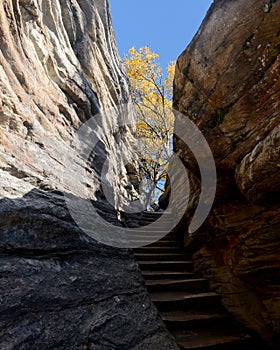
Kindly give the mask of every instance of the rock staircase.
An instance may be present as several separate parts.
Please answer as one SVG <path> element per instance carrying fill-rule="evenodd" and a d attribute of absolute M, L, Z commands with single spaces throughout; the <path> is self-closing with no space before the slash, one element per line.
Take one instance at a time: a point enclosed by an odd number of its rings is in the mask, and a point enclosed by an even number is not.
<path fill-rule="evenodd" d="M 263 349 L 260 343 L 246 330 L 235 321 L 226 311 L 221 305 L 219 295 L 209 289 L 208 281 L 194 272 L 192 257 L 184 251 L 176 237 L 173 231 L 157 242 L 147 246 L 134 249 L 134 256 L 139 265 L 147 287 L 153 301 L 157 307 L 166 326 L 175 339 L 180 349 L 227 350 Z M 155 221 L 160 217 L 161 213 L 144 212 L 139 225 L 145 226 Z M 164 229 L 164 221 L 161 225 L 156 227 L 158 231 Z M 140 231 L 143 232 L 143 226 Z"/>

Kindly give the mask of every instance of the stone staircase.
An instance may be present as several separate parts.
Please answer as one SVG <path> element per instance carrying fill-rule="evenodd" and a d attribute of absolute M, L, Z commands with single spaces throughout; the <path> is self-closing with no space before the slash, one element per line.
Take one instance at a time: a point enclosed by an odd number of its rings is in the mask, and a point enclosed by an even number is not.
<path fill-rule="evenodd" d="M 180 349 L 227 350 L 264 349 L 260 342 L 239 324 L 235 320 L 221 305 L 219 295 L 209 289 L 208 281 L 194 272 L 192 258 L 181 246 L 174 233 L 170 232 L 167 236 L 151 245 L 134 249 L 134 256 L 139 265 L 147 287 L 153 301 L 157 307 L 166 326 L 175 339 Z M 161 213 L 144 212 L 139 225 L 144 226 L 155 221 L 160 217 Z M 165 226 L 163 222 L 156 230 L 160 231 Z"/>

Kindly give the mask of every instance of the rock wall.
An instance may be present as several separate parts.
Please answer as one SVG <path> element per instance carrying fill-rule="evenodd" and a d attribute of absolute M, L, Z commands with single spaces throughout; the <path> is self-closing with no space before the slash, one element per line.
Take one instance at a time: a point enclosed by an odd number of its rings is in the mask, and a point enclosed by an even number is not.
<path fill-rule="evenodd" d="M 127 103 L 129 99 L 127 81 L 120 67 L 109 14 L 107 1 L 42 1 L 24 0 L 22 1 L 3 1 L 1 5 L 1 57 L 1 113 L 0 117 L 1 137 L 1 169 L 5 172 L 2 177 L 6 178 L 11 176 L 22 179 L 28 179 L 27 183 L 43 189 L 63 189 L 75 193 L 76 188 L 71 181 L 62 180 L 62 175 L 69 166 L 63 156 L 70 152 L 74 165 L 85 167 L 72 151 L 73 135 L 82 124 L 99 112 Z M 94 151 L 101 159 L 108 157 L 118 149 L 129 162 L 134 156 L 131 143 L 132 138 L 130 129 L 126 126 L 122 130 L 118 130 L 120 114 L 116 109 L 115 113 L 104 113 L 102 124 L 95 131 L 100 142 Z M 115 192 L 122 192 L 126 174 L 125 165 L 120 158 L 120 162 L 111 162 L 112 166 L 110 179 Z M 98 185 L 102 162 L 96 160 L 94 165 L 95 171 L 92 175 L 92 184 L 88 184 L 94 194 Z M 66 178 L 71 178 L 71 170 Z M 11 195 L 10 187 L 6 194 Z M 113 132 L 119 135 L 114 137 Z"/>
<path fill-rule="evenodd" d="M 131 175 L 135 158 L 133 146 L 133 116 L 130 105 L 120 108 L 116 106 L 130 102 L 127 81 L 119 61 L 111 23 L 108 0 L 2 0 L 0 4 L 0 246 L 1 263 L 0 268 L 0 349 L 135 349 L 178 349 L 166 331 L 156 311 L 149 298 L 139 271 L 129 250 L 102 245 L 85 234 L 72 219 L 65 203 L 64 194 L 71 195 L 78 207 L 79 200 L 87 198 L 94 203 L 97 211 L 110 222 L 120 226 L 119 214 L 130 199 L 137 197 L 130 180 Z M 89 120 L 95 120 L 98 112 L 102 112 L 102 117 L 90 136 L 98 141 L 86 158 L 81 152 L 80 145 L 72 142 L 79 127 Z M 111 202 L 106 201 L 101 186 L 102 167 L 107 159 L 110 165 L 105 177 L 110 185 Z M 123 110 L 130 112 L 130 120 L 123 120 Z M 81 217 L 85 215 L 81 207 L 76 209 Z"/>
<path fill-rule="evenodd" d="M 280 313 L 280 219 L 279 199 L 280 189 L 279 147 L 280 133 L 279 125 L 280 117 L 280 81 L 279 77 L 280 47 L 280 0 L 238 0 L 234 1 L 216 0 L 212 5 L 198 32 L 186 50 L 182 53 L 177 62 L 175 77 L 174 108 L 181 112 L 185 117 L 178 115 L 174 126 L 184 123 L 184 118 L 190 118 L 200 129 L 207 140 L 215 158 L 218 179 L 216 196 L 213 208 L 204 225 L 192 234 L 188 233 L 187 226 L 198 200 L 200 192 L 200 178 L 196 163 L 186 146 L 175 136 L 174 149 L 178 153 L 188 169 L 192 191 L 188 209 L 180 227 L 184 232 L 185 245 L 193 250 L 197 269 L 201 270 L 211 280 L 212 286 L 221 293 L 224 304 L 242 322 L 279 347 Z M 184 186 L 178 173 L 177 187 Z"/>

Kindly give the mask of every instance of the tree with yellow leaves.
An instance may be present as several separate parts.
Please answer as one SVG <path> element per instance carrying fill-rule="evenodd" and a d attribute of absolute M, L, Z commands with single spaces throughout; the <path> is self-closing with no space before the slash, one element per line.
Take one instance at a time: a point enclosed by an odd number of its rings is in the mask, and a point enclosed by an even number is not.
<path fill-rule="evenodd" d="M 164 74 L 158 62 L 159 55 L 151 51 L 149 47 L 142 47 L 137 51 L 133 46 L 125 57 L 124 62 L 129 79 L 132 97 L 135 104 L 137 117 L 136 124 L 136 136 L 138 140 L 138 149 L 140 162 L 139 166 L 140 176 L 146 196 L 146 203 L 148 207 L 155 201 L 163 189 L 167 174 L 167 168 L 172 150 L 171 141 L 172 143 L 174 117 L 172 111 L 173 76 L 174 77 L 175 64 L 172 62 L 168 65 L 166 74 Z"/>

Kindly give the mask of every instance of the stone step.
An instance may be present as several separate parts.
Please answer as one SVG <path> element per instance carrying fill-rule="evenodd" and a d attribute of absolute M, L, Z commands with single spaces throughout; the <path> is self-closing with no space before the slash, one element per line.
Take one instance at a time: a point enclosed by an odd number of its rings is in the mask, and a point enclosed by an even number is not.
<path fill-rule="evenodd" d="M 142 211 L 142 217 L 153 217 L 162 216 L 164 214 L 167 216 L 172 216 L 172 213 L 165 211 L 164 213 L 163 211 L 159 212 L 144 211 L 143 213 Z"/>
<path fill-rule="evenodd" d="M 249 334 L 237 332 L 233 330 L 221 330 L 214 328 L 208 329 L 202 329 L 186 330 L 183 332 L 173 332 L 173 335 L 177 343 L 182 350 L 200 349 L 207 350 L 234 350 L 241 349 L 239 350 L 251 349 L 250 345 L 252 338 Z"/>
<path fill-rule="evenodd" d="M 172 220 L 174 217 L 174 215 L 169 213 L 170 214 L 165 213 L 164 215 L 164 213 L 152 214 L 145 214 L 145 213 L 141 216 L 140 221 L 145 220 L 156 220 L 162 218 L 165 220 Z"/>
<path fill-rule="evenodd" d="M 140 223 L 145 221 L 152 222 L 160 219 L 161 217 L 162 221 L 172 222 L 172 221 L 174 218 L 172 214 L 165 214 L 163 217 L 163 213 L 158 214 L 152 213 L 154 214 L 143 214 L 140 220 L 139 221 Z"/>
<path fill-rule="evenodd" d="M 143 237 L 132 237 L 134 238 L 129 238 L 130 243 L 134 245 L 135 245 L 136 248 L 133 249 L 140 249 L 138 248 L 149 246 L 155 242 L 158 242 L 151 239 L 150 239 Z M 163 245 L 165 245 L 164 243 Z"/>
<path fill-rule="evenodd" d="M 180 245 L 180 244 L 179 240 L 174 236 L 168 234 L 166 235 L 157 241 L 159 242 L 163 241 L 166 245 L 166 246 L 170 246 L 170 241 L 172 246 L 172 242 L 177 242 L 178 249 Z"/>
<path fill-rule="evenodd" d="M 163 240 L 163 238 L 162 236 L 152 235 L 144 235 L 146 234 L 140 235 L 140 234 L 138 235 L 131 235 L 127 236 L 127 238 L 134 242 L 147 242 L 146 246 L 147 245 L 152 246 L 152 245 L 156 245 L 154 244 Z M 161 245 L 167 246 L 169 243 L 166 242 L 171 242 L 169 241 L 164 239 L 164 240 L 166 243 L 164 244 L 161 243 Z M 172 241 L 174 241 L 173 239 Z M 177 245 L 178 247 L 178 244 Z"/>
<path fill-rule="evenodd" d="M 172 222 L 172 217 L 170 216 L 171 217 L 167 216 L 169 217 L 163 216 L 155 216 L 153 217 L 143 217 L 138 221 L 142 224 L 144 222 L 156 222 L 158 219 L 158 222 L 165 222 L 169 223 Z"/>
<path fill-rule="evenodd" d="M 163 240 L 167 242 L 172 241 L 177 241 L 179 244 L 180 242 L 175 234 L 171 233 L 168 233 L 159 240 Z"/>
<path fill-rule="evenodd" d="M 175 247 L 180 248 L 180 244 L 177 240 L 173 239 L 164 237 L 160 239 L 157 239 L 157 237 L 151 236 L 142 236 L 138 235 L 140 236 L 129 236 L 128 238 L 132 244 L 135 244 L 135 248 L 133 249 L 137 249 L 147 247 L 152 247 L 156 246 L 165 247 Z"/>
<path fill-rule="evenodd" d="M 153 301 L 157 306 L 160 311 L 173 311 L 194 309 L 197 310 L 210 310 L 214 308 L 218 310 L 221 308 L 220 303 L 220 299 L 219 295 L 214 292 L 206 292 L 200 293 L 196 292 L 192 293 L 187 293 L 184 291 L 178 291 L 174 292 L 166 291 L 156 292 L 151 292 L 151 297 Z"/>
<path fill-rule="evenodd" d="M 142 226 L 148 225 L 152 223 L 155 225 L 164 226 L 162 225 L 166 224 L 170 226 L 172 223 L 173 222 L 167 219 L 158 217 L 159 218 L 148 218 L 142 219 L 139 221 L 139 225 Z"/>
<path fill-rule="evenodd" d="M 178 279 L 171 279 L 153 280 L 147 279 L 145 282 L 149 292 L 162 291 L 162 290 L 169 291 L 180 291 L 184 290 L 189 292 L 198 291 L 202 292 L 206 291 L 209 287 L 209 283 L 207 279 L 201 278 L 180 278 L 182 279 L 176 278 Z"/>
<path fill-rule="evenodd" d="M 191 329 L 191 327 L 199 325 L 204 327 L 210 324 L 211 325 L 215 324 L 219 324 L 219 329 L 221 324 L 229 321 L 230 317 L 227 313 L 222 310 L 219 313 L 215 310 L 209 310 L 208 312 L 200 310 L 196 311 L 181 311 L 183 310 L 173 311 L 174 310 L 167 312 L 162 312 L 161 315 L 162 320 L 166 323 L 167 327 L 171 330 L 176 329 Z"/>
<path fill-rule="evenodd" d="M 166 220 L 159 222 L 160 221 L 156 221 L 150 220 L 152 221 L 143 221 L 139 222 L 139 228 L 151 227 L 149 226 L 153 225 L 153 227 L 159 228 L 163 230 L 166 230 L 168 228 L 171 232 L 173 229 L 173 225 L 169 222 L 171 221 L 164 221 Z"/>
<path fill-rule="evenodd" d="M 170 239 L 165 237 L 160 240 L 157 241 L 148 245 L 150 247 L 156 246 L 175 247 L 180 248 L 180 242 L 174 239 Z"/>
<path fill-rule="evenodd" d="M 188 260 L 190 259 L 190 255 L 187 255 L 182 248 L 179 248 L 175 246 L 171 247 L 167 246 L 162 246 L 154 244 L 153 245 L 142 247 L 141 247 L 134 249 L 134 252 L 137 253 L 178 253 L 184 254 L 185 256 Z"/>
<path fill-rule="evenodd" d="M 131 235 L 146 234 L 151 235 L 164 234 L 165 236 L 176 237 L 175 233 L 172 231 L 168 231 L 167 232 L 166 227 L 158 227 L 152 228 L 149 226 L 144 226 L 142 227 L 132 228 L 130 232 Z"/>
<path fill-rule="evenodd" d="M 176 236 L 175 235 L 171 235 L 169 234 L 171 233 L 160 230 L 159 231 L 155 230 L 154 229 L 152 233 L 150 230 L 139 230 L 138 228 L 131 231 L 129 232 L 129 236 L 133 238 L 134 237 L 154 237 L 158 236 L 160 238 L 158 239 L 163 239 L 164 237 L 168 237 L 168 239 L 172 238 L 174 240 Z"/>
<path fill-rule="evenodd" d="M 139 224 L 138 229 L 141 230 L 146 230 L 146 229 L 159 231 L 166 232 L 174 233 L 173 227 L 169 224 L 171 223 L 162 223 L 154 222 L 152 223 L 146 223 L 142 225 Z"/>
<path fill-rule="evenodd" d="M 169 224 L 162 223 L 164 224 L 160 224 L 155 222 L 151 225 L 151 224 L 140 226 L 139 227 L 140 231 L 141 230 L 149 229 L 150 231 L 155 229 L 156 231 L 167 232 L 171 234 L 175 234 L 174 233 L 173 227 L 168 223 Z"/>
<path fill-rule="evenodd" d="M 144 213 L 141 217 L 140 221 L 145 220 L 156 220 L 162 217 L 163 213 L 155 214 L 150 214 Z M 171 218 L 171 216 L 172 215 L 168 214 L 163 217 L 166 219 Z"/>
<path fill-rule="evenodd" d="M 172 262 L 182 261 L 186 258 L 185 254 L 181 253 L 148 253 L 144 253 L 140 252 L 142 253 L 134 253 L 134 258 L 135 256 L 136 261 L 142 261 L 146 260 L 151 261 L 157 260 L 155 261 L 174 261 Z"/>
<path fill-rule="evenodd" d="M 165 232 L 156 231 L 152 233 L 143 231 L 136 231 L 132 233 L 130 233 L 128 237 L 133 240 L 151 240 L 152 244 L 162 240 L 166 242 L 166 245 L 168 245 L 170 241 L 177 241 L 175 236 L 170 236 L 169 234 L 165 234 Z"/>
<path fill-rule="evenodd" d="M 209 284 L 207 280 L 194 273 L 192 257 L 184 252 L 180 243 L 172 231 L 157 241 L 134 250 L 134 256 L 140 268 L 152 300 L 157 307 L 168 329 L 174 337 L 181 350 L 193 349 L 212 350 L 243 350 L 248 349 L 265 350 L 252 341 L 252 337 L 243 330 L 240 326 L 225 310 L 221 304 L 219 295 L 209 290 Z M 144 213 L 140 224 L 148 225 L 160 217 L 163 213 Z M 155 225 L 155 231 L 165 230 L 164 223 Z M 139 228 L 139 232 L 145 231 L 144 226 Z"/>
<path fill-rule="evenodd" d="M 163 261 L 139 260 L 137 262 L 141 270 L 161 270 L 178 271 L 182 271 L 189 272 L 193 271 L 193 262 L 191 261 L 180 260 L 176 261 L 167 261 L 169 260 Z"/>
<path fill-rule="evenodd" d="M 142 271 L 142 275 L 146 281 L 146 279 L 159 280 L 169 278 L 182 278 L 194 278 L 199 277 L 194 272 L 174 271 L 158 270 L 160 271 L 152 270 L 154 271 L 144 270 Z"/>

